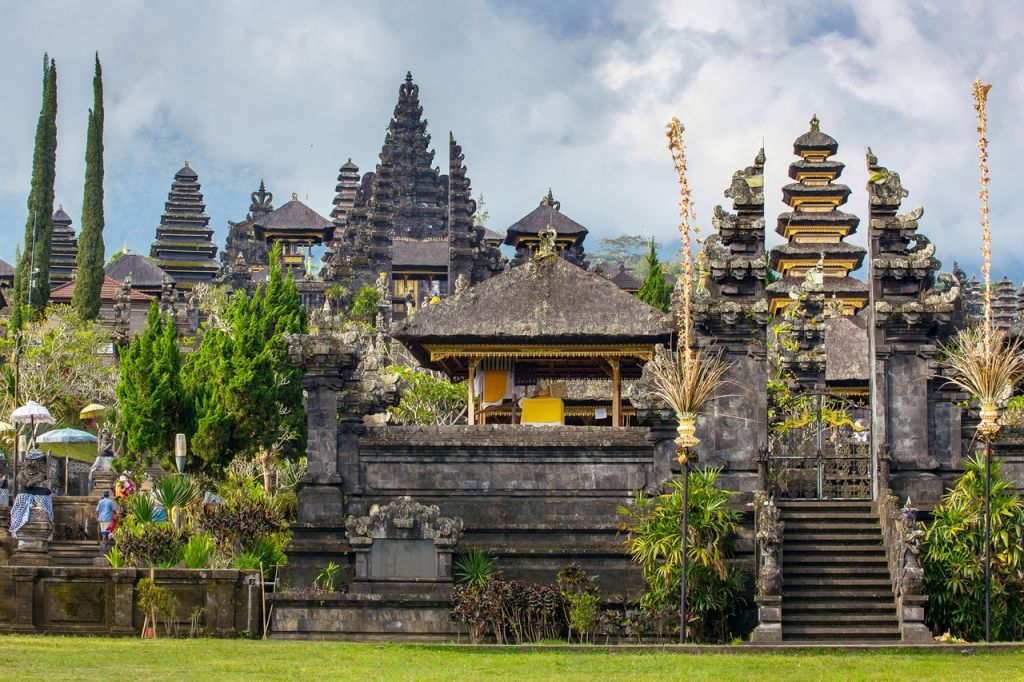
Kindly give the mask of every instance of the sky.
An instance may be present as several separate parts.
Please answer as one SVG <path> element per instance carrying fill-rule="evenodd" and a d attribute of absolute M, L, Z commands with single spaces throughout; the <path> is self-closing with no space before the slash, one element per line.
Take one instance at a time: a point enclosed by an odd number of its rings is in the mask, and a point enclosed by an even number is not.
<path fill-rule="evenodd" d="M 43 53 L 56 58 L 59 83 L 57 201 L 80 223 L 87 111 L 92 101 L 93 53 L 103 62 L 106 116 L 106 241 L 108 255 L 123 245 L 147 254 L 175 171 L 187 160 L 198 173 L 217 242 L 223 244 L 228 221 L 243 218 L 261 178 L 281 206 L 294 192 L 316 210 L 329 215 L 339 167 L 350 157 L 364 172 L 374 167 L 404 74 L 413 71 L 441 169 L 447 169 L 446 135 L 451 130 L 462 145 L 474 192 L 483 192 L 491 229 L 503 229 L 534 208 L 550 186 L 566 214 L 590 228 L 587 247 L 619 234 L 649 234 L 662 242 L 665 256 L 677 251 L 677 188 L 663 128 L 673 114 L 685 123 L 691 185 L 704 234 L 734 171 L 750 164 L 762 142 L 766 150 L 766 215 L 769 228 L 786 208 L 780 200 L 795 137 L 806 131 L 813 113 L 841 146 L 836 158 L 848 164 L 841 181 L 854 189 L 845 210 L 866 218 L 864 149 L 870 145 L 883 165 L 898 172 L 910 194 L 904 210 L 924 205 L 920 230 L 934 242 L 946 270 L 957 260 L 970 273 L 981 267 L 977 151 L 971 84 L 977 76 L 991 83 L 989 118 L 994 275 L 1024 280 L 1024 203 L 1017 194 L 1024 141 L 1021 114 L 1024 97 L 1024 7 L 1012 0 L 835 0 L 831 2 L 639 0 L 311 2 L 193 1 L 3 2 L 4 105 L 0 112 L 0 257 L 10 262 L 24 232 L 34 130 L 39 113 Z M 852 241 L 864 244 L 865 223 Z M 782 240 L 769 230 L 769 244 Z"/>

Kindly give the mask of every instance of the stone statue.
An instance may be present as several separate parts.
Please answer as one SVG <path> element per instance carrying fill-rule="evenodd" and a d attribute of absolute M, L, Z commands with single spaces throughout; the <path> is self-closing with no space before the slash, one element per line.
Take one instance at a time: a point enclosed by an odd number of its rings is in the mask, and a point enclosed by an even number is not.
<path fill-rule="evenodd" d="M 45 512 L 50 524 L 50 532 L 52 532 L 53 512 L 51 493 L 48 477 L 48 458 L 43 452 L 37 449 L 32 449 L 26 455 L 25 461 L 17 476 L 17 482 L 23 491 L 16 498 L 11 512 L 10 533 L 13 537 L 18 537 L 18 532 L 28 521 L 33 509 L 39 507 Z"/>

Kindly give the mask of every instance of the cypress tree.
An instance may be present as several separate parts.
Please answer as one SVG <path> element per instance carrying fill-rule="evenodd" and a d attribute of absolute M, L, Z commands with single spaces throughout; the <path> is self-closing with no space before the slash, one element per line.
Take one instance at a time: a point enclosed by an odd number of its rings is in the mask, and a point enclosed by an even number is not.
<path fill-rule="evenodd" d="M 652 238 L 645 261 L 647 268 L 645 277 L 641 286 L 637 293 L 639 299 L 667 313 L 671 304 L 672 288 L 665 282 L 663 269 L 656 252 L 655 245 Z"/>
<path fill-rule="evenodd" d="M 104 278 L 104 265 L 105 249 L 103 237 L 104 221 L 104 158 L 103 139 L 104 115 L 101 65 L 97 53 L 95 58 L 94 91 L 94 107 L 89 111 L 85 157 L 85 180 L 75 288 L 72 304 L 82 319 L 95 319 L 99 311 L 101 289 Z"/>
<path fill-rule="evenodd" d="M 39 312 L 45 309 L 49 296 L 49 267 L 56 167 L 57 131 L 56 125 L 57 111 L 57 74 L 55 61 L 44 55 L 43 99 L 36 132 L 31 185 L 29 197 L 24 247 L 16 269 L 15 300 L 18 305 L 24 305 L 30 302 L 34 311 Z M 18 312 L 16 321 L 20 326 L 21 316 Z"/>

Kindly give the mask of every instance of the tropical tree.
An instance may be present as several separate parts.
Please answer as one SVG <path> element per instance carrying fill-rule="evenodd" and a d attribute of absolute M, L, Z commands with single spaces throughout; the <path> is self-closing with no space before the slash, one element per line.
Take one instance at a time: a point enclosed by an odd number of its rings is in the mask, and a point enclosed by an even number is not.
<path fill-rule="evenodd" d="M 43 318 L 26 322 L 20 334 L 20 356 L 19 397 L 21 401 L 34 400 L 46 406 L 57 421 L 64 426 L 78 424 L 78 414 L 85 405 L 95 402 L 111 405 L 114 401 L 114 389 L 118 381 L 118 368 L 103 356 L 110 343 L 110 332 L 96 322 L 81 320 L 68 305 L 47 309 Z M 0 366 L 0 414 L 9 415 L 15 408 L 15 368 L 12 361 Z M 0 339 L 0 356 L 13 359 L 19 334 Z"/>
<path fill-rule="evenodd" d="M 598 239 L 599 249 L 589 252 L 589 260 L 593 262 L 610 263 L 610 264 L 621 263 L 634 270 L 638 270 L 649 248 L 650 238 L 644 235 L 622 235 L 615 237 Z M 655 241 L 656 249 L 658 245 Z"/>
<path fill-rule="evenodd" d="M 670 310 L 673 287 L 665 281 L 664 270 L 658 258 L 654 240 L 651 239 L 648 252 L 645 260 L 646 264 L 646 273 L 642 284 L 637 293 L 638 298 L 652 306 L 666 312 Z"/>
<path fill-rule="evenodd" d="M 94 104 L 88 115 L 85 161 L 86 165 L 81 227 L 76 264 L 77 268 L 76 281 L 72 304 L 82 319 L 95 319 L 100 307 L 100 294 L 104 276 L 104 184 L 103 135 L 104 115 L 101 65 L 97 53 L 95 58 L 94 93 Z"/>
<path fill-rule="evenodd" d="M 729 507 L 731 493 L 718 487 L 719 468 L 705 468 L 690 472 L 687 512 L 687 612 L 692 620 L 687 625 L 701 639 L 725 639 L 728 631 L 728 619 L 743 603 L 743 573 L 727 563 L 739 526 L 740 512 Z M 636 490 L 631 505 L 619 507 L 619 513 L 625 518 L 627 531 L 626 547 L 633 560 L 640 565 L 648 588 L 640 599 L 641 606 L 657 612 L 678 612 L 682 571 L 682 546 L 680 536 L 683 513 L 683 478 L 679 476 L 667 482 L 667 492 L 654 496 Z"/>
<path fill-rule="evenodd" d="M 985 634 L 984 602 L 985 552 L 984 516 L 985 512 L 984 478 L 985 464 L 982 454 L 964 461 L 964 472 L 932 513 L 932 520 L 925 528 L 925 541 L 921 556 L 924 573 L 924 590 L 927 595 L 926 621 L 935 632 L 946 632 L 970 640 L 982 640 Z M 990 497 L 992 554 L 991 613 L 993 639 L 1019 642 L 1024 636 L 1024 505 L 1001 472 L 1001 462 L 994 459 L 991 463 Z"/>
<path fill-rule="evenodd" d="M 389 412 L 398 424 L 438 425 L 449 425 L 458 423 L 465 418 L 468 401 L 468 395 L 465 382 L 454 383 L 426 371 L 415 369 L 402 365 L 385 367 L 383 373 L 399 375 L 401 395 L 398 405 L 387 408 Z"/>
<path fill-rule="evenodd" d="M 170 464 L 175 434 L 188 431 L 191 414 L 183 389 L 181 376 L 183 363 L 174 321 L 160 315 L 158 305 L 155 300 L 151 305 L 147 321 L 141 335 L 134 338 L 121 357 L 121 378 L 117 385 L 118 413 L 118 430 L 124 435 L 128 454 L 140 461 L 151 460 L 154 456 L 161 457 Z"/>
<path fill-rule="evenodd" d="M 305 450 L 305 414 L 302 407 L 301 371 L 289 360 L 285 334 L 306 332 L 308 321 L 290 272 L 282 275 L 280 247 L 271 252 L 268 281 L 250 298 L 238 291 L 224 309 L 219 327 L 206 327 L 198 350 L 190 356 L 184 372 L 184 386 L 195 417 L 192 451 L 200 461 L 200 468 L 209 473 L 218 473 L 237 455 L 253 456 L 262 451 L 281 451 L 284 456 L 295 457 Z"/>
<path fill-rule="evenodd" d="M 49 268 L 56 169 L 57 131 L 57 74 L 55 61 L 44 55 L 43 97 L 36 132 L 32 171 L 31 186 L 27 204 L 28 212 L 21 256 L 16 265 L 14 288 L 15 305 L 11 325 L 20 329 L 23 312 L 21 307 L 30 303 L 35 313 L 40 313 L 45 309 L 49 296 Z"/>

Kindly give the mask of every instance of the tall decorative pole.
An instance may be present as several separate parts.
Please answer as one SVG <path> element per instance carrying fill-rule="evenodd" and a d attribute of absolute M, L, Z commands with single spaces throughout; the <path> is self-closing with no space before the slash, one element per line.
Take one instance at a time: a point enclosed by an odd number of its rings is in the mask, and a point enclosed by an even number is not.
<path fill-rule="evenodd" d="M 674 116 L 667 127 L 668 146 L 678 178 L 680 189 L 679 213 L 680 217 L 679 228 L 682 244 L 682 316 L 678 315 L 678 303 L 673 307 L 677 310 L 676 323 L 680 333 L 679 351 L 683 356 L 683 377 L 689 377 L 693 374 L 692 337 L 692 294 L 693 282 L 691 233 L 691 222 L 697 223 L 686 175 L 687 166 L 683 135 L 684 125 Z M 686 605 L 688 561 L 688 519 L 689 465 L 691 457 L 691 449 L 699 442 L 695 436 L 696 415 L 692 413 L 677 414 L 679 421 L 677 444 L 677 458 L 682 467 L 683 481 L 683 494 L 681 520 L 681 575 L 680 598 L 680 644 L 686 644 L 687 609 Z M 695 223 L 692 229 L 697 230 Z"/>
<path fill-rule="evenodd" d="M 989 219 L 989 174 L 987 152 L 987 115 L 986 110 L 987 96 L 992 86 L 984 83 L 978 78 L 973 84 L 974 107 L 977 115 L 977 120 L 980 178 L 980 187 L 979 191 L 983 258 L 982 270 L 984 282 L 984 343 L 983 350 L 988 361 L 993 352 L 992 344 L 993 326 L 991 277 L 991 239 Z M 984 491 L 985 499 L 985 527 L 984 531 L 985 551 L 985 642 L 991 642 L 991 618 L 990 607 L 991 585 L 991 533 L 990 484 L 992 448 L 990 435 L 983 438 L 985 465 Z M 992 419 L 993 415 L 984 413 L 996 412 L 996 405 L 982 405 L 982 419 Z"/>

